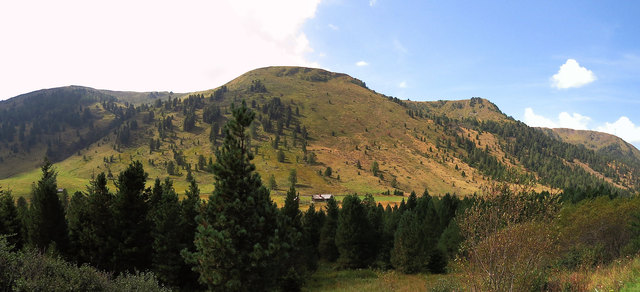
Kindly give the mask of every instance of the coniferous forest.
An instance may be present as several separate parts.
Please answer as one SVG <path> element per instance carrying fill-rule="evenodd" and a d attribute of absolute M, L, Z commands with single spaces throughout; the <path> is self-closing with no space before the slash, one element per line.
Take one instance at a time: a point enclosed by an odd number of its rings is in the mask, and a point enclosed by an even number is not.
<path fill-rule="evenodd" d="M 199 186 L 194 179 L 180 200 L 171 179 L 156 179 L 152 186 L 146 186 L 148 175 L 139 161 L 135 161 L 113 178 L 117 189 L 109 190 L 107 174 L 99 172 L 87 185 L 86 190 L 66 198 L 57 194 L 56 169 L 45 157 L 39 180 L 34 184 L 28 201 L 21 197 L 16 203 L 10 191 L 0 189 L 0 288 L 4 291 L 58 290 L 63 291 L 200 291 L 297 291 L 303 289 L 320 265 L 330 265 L 341 270 L 370 269 L 408 274 L 452 274 L 459 278 L 443 283 L 441 288 L 485 291 L 580 290 L 588 286 L 587 280 L 574 278 L 579 271 L 612 264 L 633 256 L 640 250 L 640 199 L 618 195 L 617 190 L 602 185 L 594 188 L 569 188 L 557 195 L 527 191 L 515 193 L 505 185 L 495 183 L 486 196 L 460 198 L 449 194 L 433 198 L 426 189 L 420 194 L 413 192 L 397 206 L 377 204 L 372 195 L 347 195 L 338 203 L 333 197 L 323 207 L 311 205 L 302 213 L 294 174 L 283 206 L 276 206 L 252 162 L 254 155 L 246 138 L 256 114 L 244 103 L 231 109 L 231 117 L 222 128 L 223 140 L 212 166 L 215 189 L 207 200 L 201 200 Z"/>

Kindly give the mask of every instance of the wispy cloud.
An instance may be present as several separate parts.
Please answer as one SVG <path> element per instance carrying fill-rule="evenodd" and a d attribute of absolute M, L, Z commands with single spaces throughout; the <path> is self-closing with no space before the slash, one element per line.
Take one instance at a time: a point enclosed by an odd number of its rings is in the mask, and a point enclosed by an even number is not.
<path fill-rule="evenodd" d="M 356 66 L 363 67 L 363 66 L 367 66 L 370 64 L 365 61 L 361 60 L 362 61 L 358 61 L 356 64 Z"/>
<path fill-rule="evenodd" d="M 339 30 L 339 27 L 333 24 L 328 24 L 328 27 L 332 29 L 333 30 L 337 30 L 335 31 Z"/>
<path fill-rule="evenodd" d="M 395 39 L 394 38 L 393 43 L 394 48 L 398 53 L 405 54 L 409 51 L 406 48 L 399 40 Z"/>
<path fill-rule="evenodd" d="M 591 83 L 597 79 L 594 73 L 586 68 L 581 66 L 575 59 L 568 59 L 560 68 L 556 74 L 552 76 L 552 86 L 561 89 L 575 88 L 583 86 L 587 84 Z"/>
<path fill-rule="evenodd" d="M 373 7 L 374 6 L 377 4 L 377 0 L 369 0 L 369 6 Z"/>
<path fill-rule="evenodd" d="M 400 88 L 407 88 L 407 82 L 405 81 L 403 81 L 399 83 L 398 86 Z"/>

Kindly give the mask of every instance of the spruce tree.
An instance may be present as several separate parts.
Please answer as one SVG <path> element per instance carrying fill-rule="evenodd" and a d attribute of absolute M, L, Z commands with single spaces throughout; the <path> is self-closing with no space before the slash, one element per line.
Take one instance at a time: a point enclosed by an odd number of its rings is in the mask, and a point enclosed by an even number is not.
<path fill-rule="evenodd" d="M 320 234 L 320 240 L 318 248 L 321 256 L 323 258 L 330 262 L 336 261 L 338 257 L 338 251 L 335 240 L 336 232 L 338 224 L 339 211 L 337 203 L 335 199 L 332 196 L 327 202 L 327 214 L 322 227 Z"/>
<path fill-rule="evenodd" d="M 370 245 L 374 239 L 372 235 L 371 227 L 367 217 L 367 211 L 357 195 L 346 195 L 342 202 L 342 208 L 339 214 L 338 221 L 338 225 L 335 237 L 335 242 L 339 253 L 338 262 L 341 266 L 349 268 L 362 268 L 370 265 L 375 254 Z"/>
<path fill-rule="evenodd" d="M 86 232 L 88 232 L 87 239 L 82 247 L 84 253 L 91 264 L 101 269 L 111 269 L 114 249 L 114 239 L 119 230 L 114 229 L 112 207 L 114 196 L 107 188 L 107 180 L 104 172 L 97 175 L 95 179 L 91 180 L 87 189 L 87 209 L 86 213 L 91 214 L 84 223 Z"/>
<path fill-rule="evenodd" d="M 147 176 L 140 161 L 134 161 L 124 171 L 119 174 L 116 184 L 118 191 L 113 201 L 113 210 L 114 236 L 115 250 L 113 259 L 116 271 L 121 272 L 125 271 L 142 270 L 149 268 L 151 261 L 151 249 L 149 248 L 151 241 L 151 225 L 147 218 L 149 206 L 147 202 L 150 190 L 145 191 L 145 184 Z"/>
<path fill-rule="evenodd" d="M 200 198 L 200 191 L 195 180 L 191 180 L 189 187 L 185 192 L 185 197 L 181 202 L 181 219 L 183 223 L 181 238 L 186 247 L 180 252 L 184 260 L 180 272 L 180 278 L 182 281 L 182 287 L 188 291 L 200 290 L 201 287 L 198 284 L 198 273 L 192 270 L 192 266 L 187 263 L 188 254 L 196 251 L 194 240 L 198 225 L 196 219 L 202 205 L 202 202 Z"/>
<path fill-rule="evenodd" d="M 409 210 L 403 213 L 395 233 L 394 244 L 391 254 L 391 263 L 396 269 L 404 273 L 415 273 L 421 271 L 425 265 L 424 258 L 422 252 L 422 248 L 424 241 L 421 237 L 420 230 L 421 232 L 421 222 L 414 211 Z"/>
<path fill-rule="evenodd" d="M 287 193 L 284 205 L 280 212 L 282 212 L 280 228 L 282 228 L 283 234 L 282 240 L 283 246 L 280 256 L 280 262 L 282 266 L 287 267 L 280 276 L 280 288 L 284 291 L 299 291 L 306 273 L 306 262 L 304 256 L 304 248 L 302 224 L 302 214 L 299 208 L 299 199 L 296 192 L 295 186 L 292 185 Z"/>
<path fill-rule="evenodd" d="M 244 103 L 239 107 L 232 106 L 233 118 L 228 121 L 223 130 L 224 134 L 223 146 L 216 152 L 217 159 L 212 168 L 215 180 L 215 188 L 203 213 L 199 218 L 200 225 L 195 239 L 196 252 L 189 255 L 189 261 L 195 265 L 194 269 L 200 273 L 199 280 L 211 290 L 228 291 L 259 291 L 272 290 L 276 287 L 278 276 L 281 268 L 278 259 L 281 242 L 278 226 L 279 211 L 270 198 L 268 190 L 263 186 L 259 175 L 255 170 L 255 165 L 250 162 L 254 157 L 246 146 L 246 130 L 256 115 Z"/>
<path fill-rule="evenodd" d="M 322 210 L 316 211 L 313 202 L 304 214 L 302 222 L 303 234 L 303 245 L 304 253 L 303 257 L 306 259 L 307 267 L 310 271 L 314 271 L 318 268 L 319 252 L 319 247 L 321 232 L 325 219 L 325 215 Z"/>
<path fill-rule="evenodd" d="M 77 263 L 90 263 L 90 260 L 86 246 L 88 246 L 88 242 L 91 235 L 88 229 L 91 226 L 85 223 L 90 219 L 91 215 L 88 211 L 88 200 L 83 193 L 78 191 L 74 193 L 70 201 L 67 211 L 68 227 L 69 231 L 70 255 Z"/>
<path fill-rule="evenodd" d="M 28 232 L 29 244 L 40 249 L 47 249 L 51 244 L 55 244 L 55 248 L 60 251 L 65 251 L 68 243 L 67 224 L 63 207 L 57 194 L 57 184 L 56 182 L 57 174 L 54 170 L 50 161 L 46 157 L 43 166 L 41 167 L 42 175 L 41 179 L 33 186 L 31 194 L 31 203 L 29 211 L 29 221 Z"/>
<path fill-rule="evenodd" d="M 181 207 L 176 193 L 173 187 L 171 180 L 167 178 L 162 186 L 162 193 L 157 203 L 149 212 L 149 220 L 152 224 L 151 235 L 153 240 L 151 246 L 153 250 L 152 261 L 152 268 L 160 280 L 169 285 L 174 287 L 180 285 L 180 271 L 184 261 L 180 255 L 180 251 L 188 246 L 180 240 L 183 232 L 183 222 L 180 218 L 181 212 Z"/>
<path fill-rule="evenodd" d="M 0 189 L 0 235 L 9 235 L 8 240 L 9 244 L 13 245 L 18 248 L 21 248 L 22 244 L 22 224 L 16 207 L 12 196 L 10 192 Z"/>

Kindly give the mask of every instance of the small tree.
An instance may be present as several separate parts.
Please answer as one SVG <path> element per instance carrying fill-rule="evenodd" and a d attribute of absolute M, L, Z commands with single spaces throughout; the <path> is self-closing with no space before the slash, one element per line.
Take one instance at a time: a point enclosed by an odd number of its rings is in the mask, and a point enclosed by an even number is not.
<path fill-rule="evenodd" d="M 373 161 L 371 168 L 372 173 L 374 176 L 378 176 L 379 172 L 379 165 L 377 161 Z"/>
<path fill-rule="evenodd" d="M 278 189 L 277 188 L 277 183 L 274 175 L 272 174 L 269 178 L 269 189 L 274 190 Z"/>
<path fill-rule="evenodd" d="M 331 177 L 332 173 L 332 169 L 331 167 L 327 167 L 324 172 L 324 176 L 329 177 Z"/>
<path fill-rule="evenodd" d="M 291 169 L 289 173 L 289 181 L 291 186 L 295 186 L 297 182 L 297 173 L 296 169 Z"/>
<path fill-rule="evenodd" d="M 278 162 L 283 163 L 285 162 L 285 155 L 282 149 L 280 149 L 277 153 L 277 158 Z"/>

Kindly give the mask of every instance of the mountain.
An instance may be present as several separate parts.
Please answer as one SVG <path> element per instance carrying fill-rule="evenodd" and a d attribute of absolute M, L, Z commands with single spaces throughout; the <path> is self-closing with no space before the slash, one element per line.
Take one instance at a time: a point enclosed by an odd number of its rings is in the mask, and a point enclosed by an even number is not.
<path fill-rule="evenodd" d="M 566 142 L 578 145 L 582 145 L 589 149 L 593 150 L 600 153 L 614 157 L 631 160 L 635 160 L 640 161 L 640 151 L 632 145 L 626 142 L 617 136 L 606 133 L 586 130 L 578 130 L 562 128 L 546 129 L 541 129 L 551 136 Z"/>
<path fill-rule="evenodd" d="M 532 128 L 507 116 L 488 100 L 475 97 L 467 100 L 423 102 L 404 100 L 370 91 L 363 81 L 346 75 L 318 69 L 295 67 L 269 67 L 249 71 L 219 88 L 184 94 L 123 93 L 79 87 L 60 88 L 34 92 L 0 103 L 0 185 L 13 189 L 15 195 L 26 195 L 38 175 L 37 166 L 45 154 L 56 161 L 59 185 L 71 191 L 84 190 L 89 178 L 100 172 L 110 173 L 114 176 L 133 160 L 142 160 L 151 180 L 171 175 L 179 193 L 186 188 L 187 169 L 191 169 L 205 195 L 213 189 L 213 176 L 206 170 L 222 140 L 222 126 L 230 114 L 231 105 L 245 101 L 257 114 L 250 132 L 256 167 L 267 186 L 273 175 L 277 186 L 273 193 L 284 193 L 288 186 L 288 177 L 293 168 L 297 173 L 297 189 L 301 194 L 324 193 L 380 193 L 393 190 L 422 192 L 426 188 L 432 194 L 456 193 L 464 195 L 488 192 L 496 182 L 504 182 L 514 188 L 556 191 L 569 186 L 594 186 L 605 184 L 627 193 L 639 190 L 640 166 L 629 159 L 618 159 L 615 153 L 569 143 L 545 130 Z"/>

